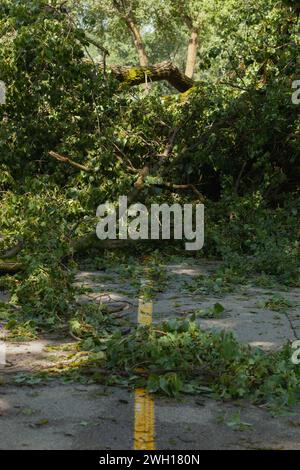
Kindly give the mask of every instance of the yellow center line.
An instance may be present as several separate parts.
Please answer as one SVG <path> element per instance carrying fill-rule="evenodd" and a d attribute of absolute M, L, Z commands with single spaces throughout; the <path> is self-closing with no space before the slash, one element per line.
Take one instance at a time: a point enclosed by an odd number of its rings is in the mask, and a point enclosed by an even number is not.
<path fill-rule="evenodd" d="M 134 437 L 134 450 L 155 450 L 155 443 L 154 436 L 155 432 L 154 427 L 154 402 L 153 397 L 149 395 L 147 391 L 143 388 L 139 388 L 135 390 L 135 408 Z M 153 302 L 144 302 L 143 299 L 139 299 L 138 316 L 138 323 L 142 325 L 151 325 L 152 321 L 153 307 Z"/>
<path fill-rule="evenodd" d="M 153 307 L 153 303 L 152 301 L 144 302 L 144 300 L 143 299 L 139 299 L 138 316 L 138 323 L 141 325 L 151 325 L 152 323 Z"/>

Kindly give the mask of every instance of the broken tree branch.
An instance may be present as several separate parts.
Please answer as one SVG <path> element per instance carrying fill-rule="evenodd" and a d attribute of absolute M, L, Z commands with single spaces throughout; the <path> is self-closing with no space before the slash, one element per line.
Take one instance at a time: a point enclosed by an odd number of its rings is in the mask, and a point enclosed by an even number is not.
<path fill-rule="evenodd" d="M 1 254 L 1 259 L 3 260 L 10 259 L 14 257 L 23 249 L 24 245 L 23 241 L 19 241 L 15 246 L 11 248 L 6 252 L 2 255 Z"/>
<path fill-rule="evenodd" d="M 9 274 L 14 274 L 24 269 L 22 263 L 16 262 L 7 262 L 9 261 L 4 262 L 0 260 L 0 273 Z"/>
<path fill-rule="evenodd" d="M 85 33 L 85 38 L 87 41 L 89 43 L 93 45 L 102 52 L 105 56 L 109 56 L 110 55 L 108 50 L 105 48 L 103 46 L 99 41 L 93 38 L 87 33 Z"/>
<path fill-rule="evenodd" d="M 165 149 L 163 153 L 158 155 L 158 156 L 163 158 L 165 159 L 169 157 L 173 149 L 178 132 L 181 130 L 182 126 L 183 125 L 179 125 L 172 129 L 167 142 Z"/>
<path fill-rule="evenodd" d="M 159 81 L 166 80 L 180 92 L 185 92 L 194 86 L 195 82 L 180 71 L 177 66 L 170 61 L 166 61 L 156 64 L 142 67 L 137 66 L 135 67 L 119 66 L 115 65 L 110 67 L 111 71 L 120 82 L 126 83 L 131 86 L 145 83 L 147 81 Z"/>
<path fill-rule="evenodd" d="M 94 170 L 78 163 L 72 160 L 68 157 L 62 155 L 56 152 L 52 151 L 50 151 L 49 154 L 51 157 L 61 162 L 66 163 L 76 168 L 86 172 L 93 172 Z"/>

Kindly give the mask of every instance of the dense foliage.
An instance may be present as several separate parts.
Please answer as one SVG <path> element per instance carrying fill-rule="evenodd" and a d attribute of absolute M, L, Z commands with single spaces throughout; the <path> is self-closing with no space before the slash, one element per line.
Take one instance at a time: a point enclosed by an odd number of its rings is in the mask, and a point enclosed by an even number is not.
<path fill-rule="evenodd" d="M 99 204 L 130 192 L 143 166 L 149 165 L 150 173 L 139 196 L 140 201 L 203 201 L 206 206 L 206 234 L 205 255 L 222 259 L 233 277 L 254 274 L 269 275 L 284 283 L 299 286 L 299 234 L 300 123 L 298 107 L 291 101 L 293 81 L 299 78 L 299 9 L 297 1 L 250 0 L 242 2 L 235 0 L 192 0 L 185 2 L 171 0 L 112 2 L 86 0 L 62 3 L 57 0 L 2 0 L 0 7 L 0 78 L 7 86 L 7 103 L 0 106 L 0 254 L 21 240 L 23 248 L 13 260 L 21 265 L 21 272 L 1 278 L 1 284 L 12 291 L 12 303 L 22 308 L 20 315 L 43 320 L 43 324 L 63 323 L 76 315 L 75 291 L 73 285 L 75 263 L 83 252 L 75 254 L 75 240 L 94 231 L 96 209 Z M 191 31 L 199 36 L 194 86 L 184 93 L 178 93 L 166 82 L 133 87 L 116 79 L 112 65 L 136 65 L 140 59 L 154 63 L 171 58 L 182 69 L 185 59 L 185 52 Z M 234 354 L 239 354 L 248 371 L 243 380 L 250 381 L 248 360 L 264 365 L 262 357 L 249 355 L 227 338 Z M 266 396 L 272 387 L 263 370 L 258 393 Z M 187 191 L 164 191 L 164 183 L 186 185 Z M 220 338 L 207 336 L 211 354 Z M 58 161 L 49 155 L 51 151 L 67 157 L 66 161 Z M 148 340 L 163 348 L 165 339 L 155 337 Z M 228 374 L 229 380 L 218 391 L 226 395 L 231 378 Z M 163 154 L 164 160 L 157 171 L 157 161 Z M 184 339 L 176 333 L 174 340 L 181 343 Z M 292 375 L 286 378 L 287 384 L 295 380 Z M 120 3 L 127 5 L 127 11 L 121 10 Z M 293 390 L 287 400 L 294 400 Z"/>

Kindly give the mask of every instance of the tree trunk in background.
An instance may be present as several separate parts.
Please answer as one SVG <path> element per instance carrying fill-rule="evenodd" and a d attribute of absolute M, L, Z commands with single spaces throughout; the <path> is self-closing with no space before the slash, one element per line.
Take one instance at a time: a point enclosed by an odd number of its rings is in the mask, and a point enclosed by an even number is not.
<path fill-rule="evenodd" d="M 140 66 L 144 67 L 148 65 L 149 61 L 146 53 L 142 37 L 139 27 L 133 13 L 131 9 L 130 3 L 126 0 L 113 0 L 113 4 L 115 8 L 120 16 L 125 22 L 132 35 L 133 39 L 137 52 L 139 60 Z"/>
<path fill-rule="evenodd" d="M 118 12 L 121 17 L 125 22 L 132 36 L 133 40 L 139 59 L 139 63 L 141 67 L 147 67 L 149 63 L 142 37 L 139 27 L 130 6 L 130 2 L 126 0 L 113 0 L 114 7 Z M 148 93 L 150 86 L 145 79 L 143 85 L 146 94 Z M 147 79 L 146 74 L 145 77 Z"/>
<path fill-rule="evenodd" d="M 193 28 L 189 41 L 187 55 L 187 59 L 186 66 L 185 75 L 190 78 L 192 78 L 194 74 L 195 70 L 196 61 L 198 44 L 198 32 L 194 29 Z"/>
<path fill-rule="evenodd" d="M 148 65 L 149 61 L 146 53 L 142 38 L 140 31 L 138 27 L 134 21 L 131 16 L 127 17 L 126 16 L 125 19 L 127 25 L 130 30 L 133 37 L 133 40 L 138 54 L 140 66 L 144 67 Z"/>

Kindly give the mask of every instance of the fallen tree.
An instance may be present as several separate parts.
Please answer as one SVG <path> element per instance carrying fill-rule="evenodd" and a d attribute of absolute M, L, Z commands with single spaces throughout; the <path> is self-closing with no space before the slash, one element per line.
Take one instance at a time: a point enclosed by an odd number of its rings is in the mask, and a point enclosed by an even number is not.
<path fill-rule="evenodd" d="M 120 82 L 125 83 L 131 86 L 143 84 L 149 82 L 153 82 L 166 80 L 166 81 L 180 92 L 184 92 L 192 88 L 195 84 L 194 80 L 188 77 L 179 70 L 177 66 L 170 61 L 164 61 L 155 65 L 143 66 L 145 67 L 138 66 L 134 67 L 120 66 L 115 65 L 109 68 Z"/>
<path fill-rule="evenodd" d="M 110 69 L 112 74 L 118 81 L 126 86 L 134 86 L 150 82 L 165 81 L 180 92 L 185 92 L 191 89 L 195 84 L 194 80 L 181 72 L 175 64 L 168 60 L 153 65 L 143 64 L 133 67 L 114 65 L 106 68 L 105 59 L 110 53 L 98 41 L 87 34 L 83 35 L 76 34 L 76 27 L 70 18 L 66 18 L 65 25 L 70 33 L 74 34 L 74 41 L 79 42 L 83 45 L 88 55 L 87 46 L 92 44 L 100 50 L 103 55 L 103 64 L 94 64 L 103 70 L 105 75 L 106 70 Z M 115 143 L 116 157 L 129 172 L 136 174 L 136 180 L 128 195 L 128 204 L 135 202 L 143 189 L 147 190 L 154 186 L 145 184 L 147 175 L 156 171 L 160 176 L 162 168 L 166 163 L 172 151 L 176 137 L 181 126 L 171 129 L 163 152 L 158 155 L 153 155 L 155 161 L 148 164 L 148 160 L 141 162 L 141 168 L 134 168 L 128 156 L 123 154 Z M 97 238 L 95 233 L 91 233 L 76 239 L 70 236 L 66 236 L 72 252 L 82 251 L 95 247 L 100 250 L 118 248 L 124 246 L 124 242 L 117 240 L 108 240 L 102 241 Z M 14 273 L 23 269 L 23 264 L 15 257 L 24 249 L 29 248 L 26 243 L 19 242 L 0 255 L 0 273 Z M 84 165 L 56 151 L 50 151 L 49 156 L 53 159 L 63 164 L 69 165 L 80 171 L 92 173 L 95 171 L 93 167 Z M 193 185 L 177 185 L 170 182 L 163 182 L 160 187 L 169 191 L 185 190 L 186 189 L 196 191 Z M 49 6 L 46 10 L 57 18 L 63 13 L 62 17 L 65 18 L 65 13 L 54 7 Z M 78 53 L 79 63 L 83 57 Z M 38 22 L 36 24 L 37 31 L 40 31 Z"/>

